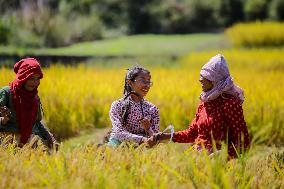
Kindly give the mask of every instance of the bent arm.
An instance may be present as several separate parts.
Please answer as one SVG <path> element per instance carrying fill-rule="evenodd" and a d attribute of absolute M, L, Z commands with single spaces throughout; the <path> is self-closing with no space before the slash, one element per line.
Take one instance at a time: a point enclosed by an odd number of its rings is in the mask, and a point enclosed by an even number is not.
<path fill-rule="evenodd" d="M 188 129 L 180 131 L 174 133 L 173 140 L 173 142 L 184 143 L 193 143 L 197 137 L 198 135 L 198 133 L 197 126 L 196 121 L 197 123 L 196 116 L 190 125 Z"/>
<path fill-rule="evenodd" d="M 38 115 L 35 123 L 33 129 L 33 133 L 37 135 L 44 140 L 45 140 L 50 144 L 52 144 L 56 142 L 56 140 L 53 135 L 48 129 L 47 126 L 46 128 L 42 122 L 42 112 L 40 106 L 40 104 L 38 110 Z"/>
<path fill-rule="evenodd" d="M 9 99 L 9 94 L 7 94 L 7 93 L 3 88 L 1 89 L 0 90 L 0 126 L 2 126 L 6 125 L 7 121 L 8 121 L 10 116 L 9 115 L 10 111 L 8 110 L 6 106 L 7 106 Z"/>
<path fill-rule="evenodd" d="M 191 143 L 195 142 L 195 140 L 198 136 L 198 126 L 197 122 L 199 118 L 200 115 L 199 114 L 201 108 L 200 104 L 199 107 L 197 109 L 195 116 L 193 120 L 189 126 L 188 129 L 180 131 L 174 133 L 173 140 L 174 142 L 183 143 Z"/>

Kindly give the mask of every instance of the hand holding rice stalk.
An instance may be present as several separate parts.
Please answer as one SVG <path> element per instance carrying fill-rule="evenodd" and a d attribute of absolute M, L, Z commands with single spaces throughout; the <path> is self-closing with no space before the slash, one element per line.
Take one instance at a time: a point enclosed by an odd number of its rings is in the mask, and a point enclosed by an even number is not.
<path fill-rule="evenodd" d="M 174 126 L 170 124 L 164 131 L 156 134 L 154 136 L 156 143 L 160 142 L 160 141 L 169 139 L 169 144 L 172 141 L 174 133 Z M 169 130 L 169 134 L 168 132 Z"/>
<path fill-rule="evenodd" d="M 0 114 L 2 118 L 1 119 L 1 124 L 4 125 L 10 120 L 11 113 L 9 109 L 5 106 L 1 106 L 3 107 L 0 107 Z"/>

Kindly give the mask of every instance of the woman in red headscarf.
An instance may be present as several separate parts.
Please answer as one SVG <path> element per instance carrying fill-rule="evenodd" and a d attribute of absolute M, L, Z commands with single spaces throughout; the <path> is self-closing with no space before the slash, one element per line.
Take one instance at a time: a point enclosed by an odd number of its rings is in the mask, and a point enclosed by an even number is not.
<path fill-rule="evenodd" d="M 38 96 L 38 87 L 43 76 L 40 65 L 36 59 L 32 58 L 27 58 L 21 60 L 14 65 L 14 72 L 16 73 L 16 77 L 13 82 L 11 82 L 9 86 L 3 87 L 0 91 L 0 132 L 5 136 L 11 134 L 15 135 L 20 145 L 24 145 L 31 140 L 32 136 L 37 135 L 45 142 L 46 142 L 49 147 L 53 147 L 56 141 L 52 134 L 42 125 L 41 121 L 42 117 L 41 106 L 40 100 Z"/>

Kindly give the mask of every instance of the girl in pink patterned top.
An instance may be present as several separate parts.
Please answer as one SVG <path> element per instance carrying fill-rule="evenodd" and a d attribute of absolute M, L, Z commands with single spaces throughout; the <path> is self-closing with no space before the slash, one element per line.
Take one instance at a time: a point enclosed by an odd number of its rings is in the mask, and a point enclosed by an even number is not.
<path fill-rule="evenodd" d="M 199 105 L 194 119 L 186 130 L 175 132 L 173 136 L 173 141 L 180 143 L 196 143 L 196 150 L 201 150 L 203 145 L 205 147 L 209 154 L 213 153 L 213 140 L 215 143 L 217 149 L 220 149 L 222 142 L 228 143 L 228 153 L 230 157 L 237 157 L 237 152 L 242 152 L 248 148 L 249 144 L 249 136 L 245 120 L 243 114 L 242 104 L 244 100 L 243 90 L 241 88 L 234 84 L 229 72 L 229 70 L 225 58 L 219 54 L 209 60 L 209 62 L 202 67 L 200 74 L 201 75 L 200 80 L 203 91 L 200 96 L 201 101 Z M 163 134 L 161 133 L 155 136 L 156 141 L 168 139 L 170 138 L 170 134 Z"/>
<path fill-rule="evenodd" d="M 108 145 L 113 146 L 118 146 L 122 141 L 129 142 L 134 142 L 138 144 L 147 143 L 150 147 L 153 143 L 153 139 L 152 135 L 159 132 L 159 123 L 160 119 L 159 112 L 158 108 L 149 102 L 144 99 L 152 85 L 150 72 L 144 68 L 139 66 L 136 66 L 130 69 L 129 69 L 125 77 L 124 94 L 123 98 L 120 99 L 113 102 L 109 113 L 112 124 L 112 129 L 109 140 Z"/>

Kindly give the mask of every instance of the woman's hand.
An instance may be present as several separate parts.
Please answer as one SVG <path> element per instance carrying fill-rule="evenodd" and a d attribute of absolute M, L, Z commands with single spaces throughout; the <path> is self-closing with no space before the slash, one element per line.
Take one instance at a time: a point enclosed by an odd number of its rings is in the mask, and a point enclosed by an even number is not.
<path fill-rule="evenodd" d="M 48 134 L 47 145 L 50 149 L 55 149 L 57 152 L 59 149 L 60 144 L 57 142 L 55 138 L 51 132 L 47 132 L 50 134 Z"/>
<path fill-rule="evenodd" d="M 169 133 L 165 133 L 159 132 L 161 133 L 157 133 L 152 136 L 156 139 L 155 140 L 157 143 L 164 140 L 168 140 L 172 137 L 171 136 Z"/>
<path fill-rule="evenodd" d="M 144 137 L 140 140 L 142 141 L 138 144 L 143 144 L 143 142 L 146 146 L 147 147 L 152 147 L 157 144 L 156 138 L 153 136 L 152 136 L 149 138 Z"/>
<path fill-rule="evenodd" d="M 140 140 L 139 145 L 144 144 L 142 143 L 147 143 L 147 139 L 148 140 L 146 137 L 142 137 L 141 142 Z"/>
<path fill-rule="evenodd" d="M 146 144 L 150 147 L 152 147 L 157 144 L 156 138 L 154 136 L 150 136 L 152 137 L 148 138 Z"/>
<path fill-rule="evenodd" d="M 0 115 L 4 118 L 1 120 L 1 124 L 4 125 L 10 120 L 11 113 L 9 109 L 5 106 L 1 107 L 0 108 Z"/>
<path fill-rule="evenodd" d="M 144 118 L 140 120 L 140 122 L 142 125 L 146 133 L 148 133 L 148 132 L 150 128 L 151 123 L 150 122 L 148 119 Z"/>

